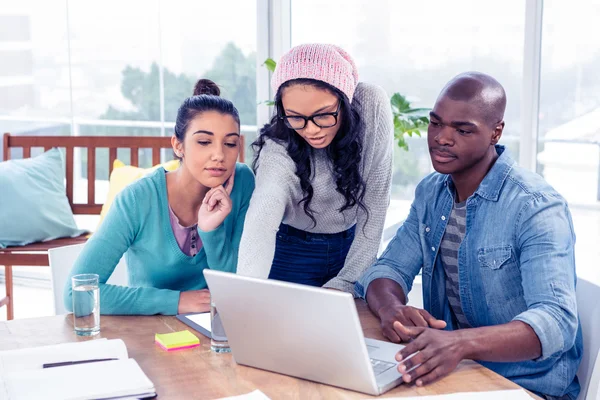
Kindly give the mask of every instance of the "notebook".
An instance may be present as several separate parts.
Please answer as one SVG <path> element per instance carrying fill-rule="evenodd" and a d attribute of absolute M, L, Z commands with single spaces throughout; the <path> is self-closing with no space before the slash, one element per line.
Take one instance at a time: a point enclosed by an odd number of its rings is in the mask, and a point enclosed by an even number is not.
<path fill-rule="evenodd" d="M 134 359 L 129 359 L 125 343 L 119 339 L 113 340 L 99 339 L 90 341 L 5 351 L 0 352 L 0 398 L 10 400 L 41 398 L 48 399 L 89 399 L 128 398 L 148 398 L 156 396 L 154 386 Z M 43 368 L 43 364 L 106 358 L 115 358 L 116 360 Z"/>
<path fill-rule="evenodd" d="M 181 314 L 176 316 L 178 320 L 191 327 L 205 336 L 209 338 L 211 337 L 211 319 L 209 311 L 204 313 L 197 313 Z"/>

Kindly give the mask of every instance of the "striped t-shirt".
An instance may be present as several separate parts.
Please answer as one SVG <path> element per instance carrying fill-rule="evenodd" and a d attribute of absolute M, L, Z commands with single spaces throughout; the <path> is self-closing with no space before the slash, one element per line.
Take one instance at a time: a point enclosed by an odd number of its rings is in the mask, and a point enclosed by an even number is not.
<path fill-rule="evenodd" d="M 449 218 L 441 244 L 440 249 L 441 260 L 444 267 L 446 278 L 446 292 L 449 303 L 458 323 L 459 328 L 465 328 L 470 326 L 463 312 L 460 299 L 458 270 L 458 250 L 464 238 L 466 230 L 466 201 L 459 203 L 455 203 Z"/>

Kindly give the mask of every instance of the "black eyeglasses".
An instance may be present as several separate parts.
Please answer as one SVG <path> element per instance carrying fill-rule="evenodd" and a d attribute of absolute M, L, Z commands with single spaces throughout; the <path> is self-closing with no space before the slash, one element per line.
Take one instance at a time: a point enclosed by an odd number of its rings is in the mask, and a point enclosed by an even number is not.
<path fill-rule="evenodd" d="M 286 125 L 287 126 L 292 129 L 298 129 L 296 130 L 304 129 L 309 121 L 311 121 L 317 126 L 321 128 L 327 128 L 335 126 L 337 124 L 337 120 L 339 113 L 341 102 L 338 102 L 338 106 L 335 112 L 325 113 L 321 113 L 313 115 L 309 117 L 296 115 L 292 116 L 280 116 L 279 118 L 283 120 Z"/>

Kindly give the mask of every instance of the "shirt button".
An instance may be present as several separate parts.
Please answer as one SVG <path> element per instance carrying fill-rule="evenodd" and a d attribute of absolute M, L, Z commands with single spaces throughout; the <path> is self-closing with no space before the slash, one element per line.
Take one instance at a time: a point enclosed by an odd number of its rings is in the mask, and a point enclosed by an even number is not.
<path fill-rule="evenodd" d="M 428 232 L 430 232 L 430 228 L 428 227 L 426 227 L 425 231 Z"/>
<path fill-rule="evenodd" d="M 441 218 L 443 221 L 447 218 L 445 216 L 441 216 Z"/>
<path fill-rule="evenodd" d="M 431 250 L 435 252 L 435 247 L 431 247 Z"/>

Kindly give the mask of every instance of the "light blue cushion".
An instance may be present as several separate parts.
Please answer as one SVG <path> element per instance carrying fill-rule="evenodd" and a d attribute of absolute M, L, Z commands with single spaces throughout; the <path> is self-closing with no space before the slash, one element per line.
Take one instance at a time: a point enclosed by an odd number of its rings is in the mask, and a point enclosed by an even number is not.
<path fill-rule="evenodd" d="M 64 182 L 65 174 L 63 156 L 59 149 L 54 148 L 36 157 L 19 160 L 11 160 L 0 163 L 0 248 L 23 245 L 35 242 L 50 240 L 62 237 L 76 237 L 86 232 L 77 228 L 66 194 Z"/>

